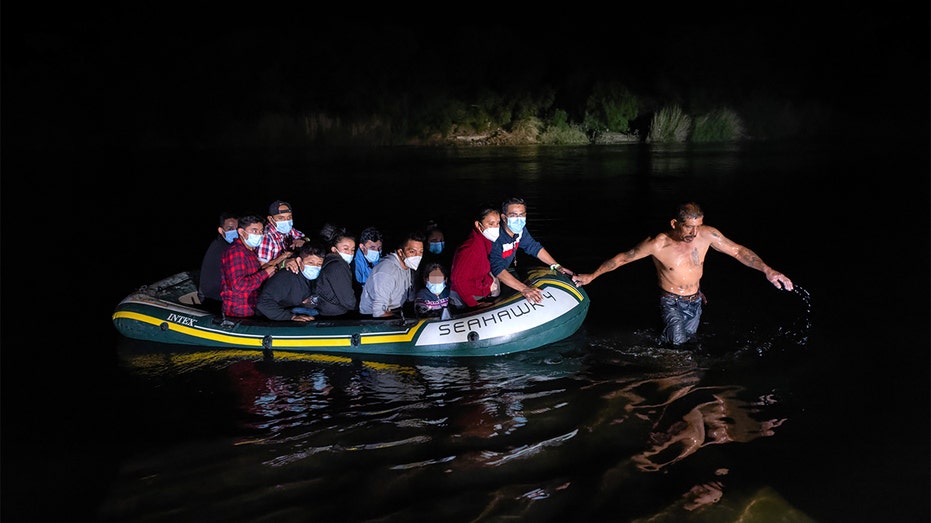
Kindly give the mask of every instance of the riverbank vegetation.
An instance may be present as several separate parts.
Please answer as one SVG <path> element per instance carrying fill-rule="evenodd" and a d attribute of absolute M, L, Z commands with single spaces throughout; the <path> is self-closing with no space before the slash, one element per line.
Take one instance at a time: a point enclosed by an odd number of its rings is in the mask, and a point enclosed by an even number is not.
<path fill-rule="evenodd" d="M 640 143 L 723 143 L 756 140 L 813 138 L 828 131 L 831 124 L 828 110 L 814 103 L 808 105 L 759 95 L 741 101 L 708 103 L 700 101 L 683 101 L 682 96 L 664 100 L 637 94 L 620 82 L 596 82 L 580 107 L 561 107 L 555 90 L 545 88 L 536 93 L 500 94 L 485 90 L 470 97 L 457 97 L 446 94 L 399 95 L 395 98 L 385 97 L 351 110 L 322 106 L 301 112 L 263 111 L 252 120 L 235 122 L 216 138 L 218 145 L 262 146 L 267 145 L 367 145 L 376 146 L 407 145 L 468 146 L 541 144 L 546 145 Z"/>

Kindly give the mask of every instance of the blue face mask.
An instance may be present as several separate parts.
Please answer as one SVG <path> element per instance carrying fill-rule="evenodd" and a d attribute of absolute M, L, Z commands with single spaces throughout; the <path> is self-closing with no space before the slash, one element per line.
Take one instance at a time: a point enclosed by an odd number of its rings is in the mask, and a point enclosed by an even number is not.
<path fill-rule="evenodd" d="M 225 231 L 224 235 L 226 243 L 232 243 L 238 236 L 238 230 L 233 229 L 235 230 Z"/>
<path fill-rule="evenodd" d="M 244 242 L 250 247 L 255 248 L 259 246 L 263 238 L 263 234 L 255 234 L 249 233 L 247 238 Z"/>
<path fill-rule="evenodd" d="M 305 278 L 309 280 L 313 280 L 317 278 L 321 270 L 321 266 L 305 265 L 302 270 L 302 273 Z"/>
<path fill-rule="evenodd" d="M 351 263 L 353 256 L 353 255 L 348 254 L 340 252 L 341 253 L 338 253 L 341 257 L 346 263 Z"/>
<path fill-rule="evenodd" d="M 379 261 L 380 255 L 380 251 L 375 250 L 373 249 L 369 249 L 364 256 L 366 260 L 370 263 L 374 264 Z"/>
<path fill-rule="evenodd" d="M 276 227 L 277 231 L 283 234 L 287 234 L 291 231 L 293 224 L 293 220 L 286 220 L 284 221 L 276 221 Z"/>
<path fill-rule="evenodd" d="M 521 233 L 526 224 L 526 217 L 507 217 L 507 224 L 509 229 L 516 234 Z"/>
<path fill-rule="evenodd" d="M 438 254 L 442 253 L 445 243 L 446 242 L 429 242 L 429 252 L 434 254 Z"/>
<path fill-rule="evenodd" d="M 437 283 L 431 283 L 427 282 L 426 285 L 427 289 L 434 294 L 438 295 L 442 293 L 446 286 L 445 282 Z"/>

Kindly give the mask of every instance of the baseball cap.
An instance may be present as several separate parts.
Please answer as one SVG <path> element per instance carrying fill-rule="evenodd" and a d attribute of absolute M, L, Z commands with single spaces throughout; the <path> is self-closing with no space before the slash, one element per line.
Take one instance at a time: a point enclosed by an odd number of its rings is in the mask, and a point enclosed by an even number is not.
<path fill-rule="evenodd" d="M 292 212 L 291 205 L 287 202 L 279 200 L 275 200 L 269 207 L 268 212 L 270 216 L 272 216 L 286 212 Z M 286 210 L 279 210 L 282 206 L 286 207 Z"/>

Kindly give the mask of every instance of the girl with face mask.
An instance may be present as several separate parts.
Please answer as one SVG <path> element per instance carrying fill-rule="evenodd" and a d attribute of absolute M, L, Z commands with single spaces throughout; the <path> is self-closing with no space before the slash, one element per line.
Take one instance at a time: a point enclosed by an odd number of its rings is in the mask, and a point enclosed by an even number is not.
<path fill-rule="evenodd" d="M 469 236 L 455 251 L 451 265 L 450 286 L 460 297 L 467 307 L 479 307 L 482 300 L 490 300 L 498 296 L 500 291 L 498 279 L 490 273 L 489 255 L 494 241 L 498 239 L 500 228 L 500 213 L 496 207 L 486 204 L 480 207 Z"/>
<path fill-rule="evenodd" d="M 353 284 L 353 273 L 350 265 L 354 258 L 356 251 L 356 242 L 355 237 L 347 233 L 346 229 L 328 224 L 321 229 L 321 236 L 329 246 L 329 251 L 324 259 L 322 268 L 316 284 L 316 296 L 318 300 L 316 304 L 320 316 L 339 316 L 347 313 L 355 309 L 357 305 L 357 300 Z"/>
<path fill-rule="evenodd" d="M 426 241 L 424 251 L 424 256 L 421 264 L 421 268 L 416 275 L 415 285 L 418 290 L 423 287 L 423 266 L 433 262 L 438 262 L 448 269 L 451 265 L 453 253 L 454 249 L 450 248 L 443 231 L 435 220 L 429 220 L 426 225 L 425 232 Z"/>
<path fill-rule="evenodd" d="M 448 276 L 445 266 L 438 262 L 433 262 L 424 267 L 423 274 L 423 287 L 417 293 L 415 300 L 415 311 L 419 317 L 431 317 L 440 316 L 447 319 L 453 311 L 463 308 L 463 304 L 457 293 L 449 288 L 448 281 Z"/>

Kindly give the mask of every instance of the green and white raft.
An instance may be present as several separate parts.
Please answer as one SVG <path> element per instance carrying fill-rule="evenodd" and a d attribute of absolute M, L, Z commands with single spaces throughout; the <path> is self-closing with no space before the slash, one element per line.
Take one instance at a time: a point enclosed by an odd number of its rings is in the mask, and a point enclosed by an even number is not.
<path fill-rule="evenodd" d="M 355 355 L 397 355 L 443 357 L 495 356 L 530 350 L 565 339 L 578 331 L 587 314 L 591 300 L 583 289 L 575 286 L 569 278 L 548 269 L 529 269 L 525 282 L 540 289 L 543 295 L 542 303 L 532 304 L 518 293 L 502 298 L 487 308 L 455 315 L 448 319 L 432 318 L 374 319 L 366 317 L 331 319 L 319 317 L 312 322 L 273 321 L 262 319 L 223 318 L 196 303 L 197 277 L 193 272 L 183 272 L 135 290 L 118 304 L 112 316 L 115 327 L 124 337 L 149 342 L 217 348 Z"/>

